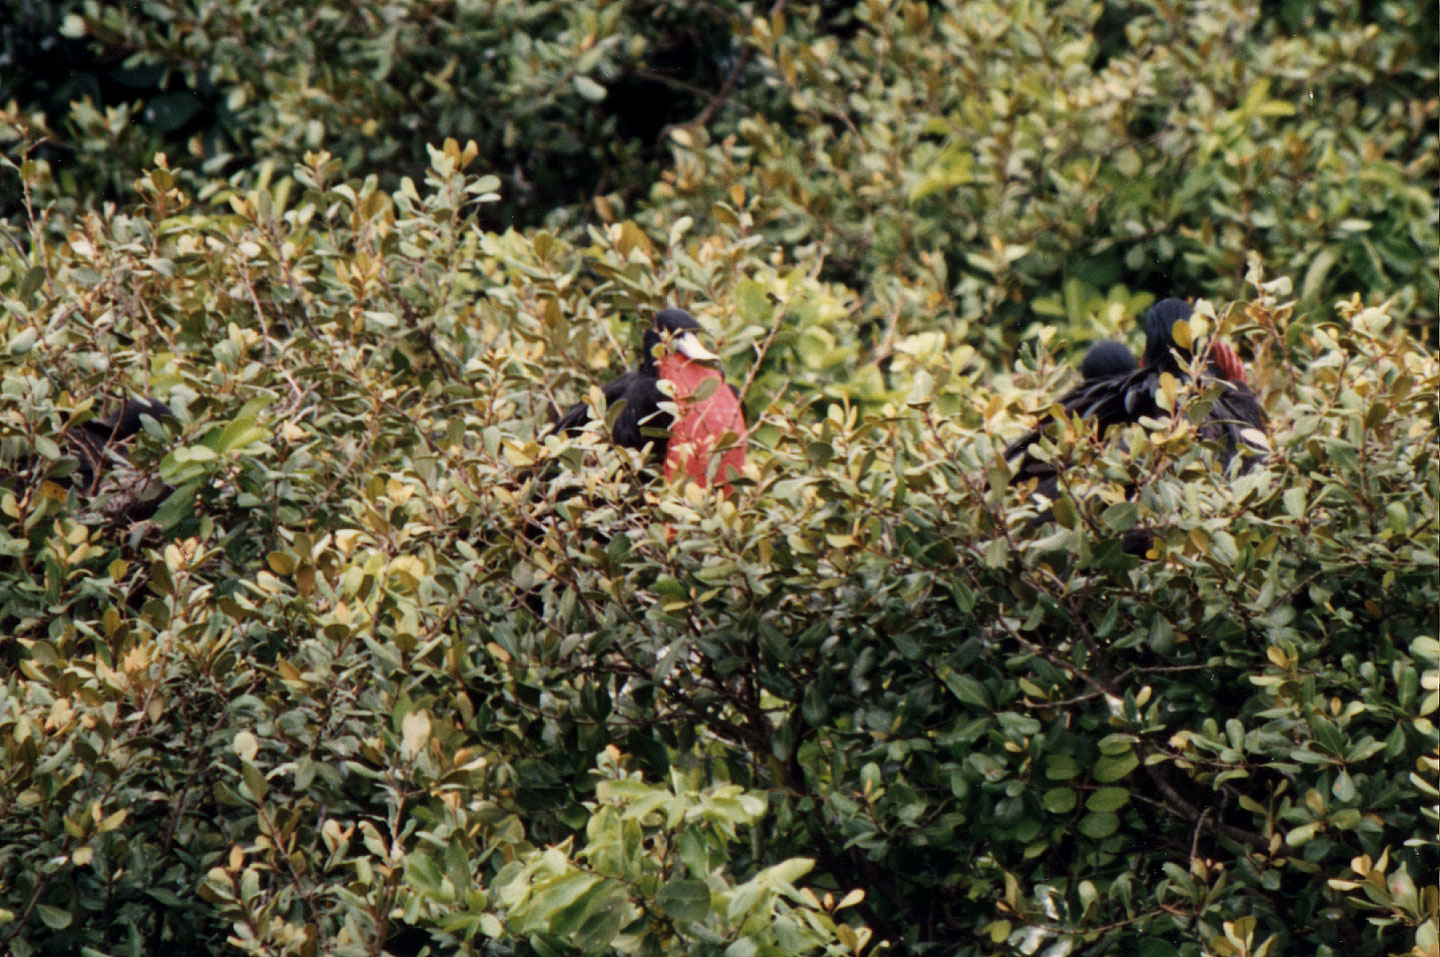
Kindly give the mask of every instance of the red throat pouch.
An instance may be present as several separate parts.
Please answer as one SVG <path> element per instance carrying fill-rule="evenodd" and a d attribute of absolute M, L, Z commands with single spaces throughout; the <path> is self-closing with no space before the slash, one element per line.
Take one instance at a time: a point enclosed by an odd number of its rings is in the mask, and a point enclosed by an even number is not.
<path fill-rule="evenodd" d="M 664 465 L 664 475 L 669 480 L 680 467 L 701 487 L 708 487 L 706 472 L 712 450 L 726 431 L 735 434 L 739 441 L 722 453 L 716 482 L 728 496 L 730 489 L 727 479 L 732 469 L 738 474 L 744 467 L 746 426 L 738 399 L 717 370 L 678 354 L 670 354 L 660 359 L 659 376 L 674 384 L 674 398 L 680 411 L 671 428 L 668 450 Z M 692 398 L 704 382 L 712 379 L 716 381 L 714 391 L 702 400 Z"/>
<path fill-rule="evenodd" d="M 1215 342 L 1211 350 L 1211 360 L 1221 377 L 1230 382 L 1246 386 L 1247 380 L 1243 365 L 1236 351 L 1230 346 L 1223 342 Z"/>

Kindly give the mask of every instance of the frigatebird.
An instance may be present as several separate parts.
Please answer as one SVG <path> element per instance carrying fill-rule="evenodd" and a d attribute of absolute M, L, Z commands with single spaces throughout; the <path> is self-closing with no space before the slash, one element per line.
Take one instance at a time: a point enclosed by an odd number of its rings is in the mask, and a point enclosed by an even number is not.
<path fill-rule="evenodd" d="M 107 450 L 121 446 L 143 429 L 143 417 L 148 416 L 158 421 L 175 418 L 174 412 L 164 403 L 155 399 L 126 398 L 118 411 L 104 417 L 85 421 L 77 431 L 68 436 L 70 450 L 79 458 L 79 465 L 75 473 L 75 486 L 83 492 L 92 492 L 105 463 Z"/>
<path fill-rule="evenodd" d="M 667 479 L 681 468 L 702 488 L 709 485 L 709 458 L 725 434 L 733 434 L 734 442 L 721 453 L 717 480 L 728 494 L 731 471 L 737 474 L 744 468 L 746 426 L 736 390 L 725 385 L 722 373 L 710 364 L 719 358 L 703 346 L 695 333 L 703 328 L 687 311 L 669 307 L 655 314 L 652 328 L 645 331 L 640 365 L 603 386 L 607 408 L 624 403 L 612 421 L 611 436 L 616 445 L 634 449 L 650 447 L 655 458 L 664 453 L 664 473 Z M 556 423 L 550 434 L 579 434 L 591 419 L 589 406 L 582 402 L 571 407 Z M 673 401 L 681 414 L 678 422 L 666 406 Z M 671 395 L 662 390 L 662 380 L 671 383 Z"/>
<path fill-rule="evenodd" d="M 1191 360 L 1190 350 L 1179 346 L 1172 337 L 1175 323 L 1189 318 L 1193 311 L 1187 302 L 1171 298 L 1155 304 L 1148 310 L 1144 319 L 1146 347 L 1138 368 L 1116 358 L 1109 344 L 1101 343 L 1093 347 L 1081 369 L 1089 368 L 1084 382 L 1057 400 L 1065 414 L 1095 420 L 1101 435 L 1111 427 L 1137 422 L 1143 417 L 1164 418 L 1169 414 L 1158 403 L 1161 375 L 1167 373 L 1182 381 L 1188 377 L 1182 366 Z M 1245 429 L 1263 429 L 1263 412 L 1246 383 L 1242 366 L 1233 350 L 1221 343 L 1212 344 L 1209 361 L 1200 381 L 1219 381 L 1224 386 L 1199 431 L 1202 437 L 1225 442 L 1225 463 L 1244 441 L 1241 434 Z M 1028 451 L 1048 424 L 1048 420 L 1010 445 L 1004 453 L 1008 460 Z M 1092 355 L 1103 346 L 1109 357 Z"/>
<path fill-rule="evenodd" d="M 1137 422 L 1144 417 L 1167 418 L 1157 398 L 1163 373 L 1182 381 L 1188 378 L 1184 368 L 1192 358 L 1190 350 L 1179 346 L 1174 339 L 1174 325 L 1194 314 L 1191 305 L 1171 297 L 1151 306 L 1143 320 L 1147 346 L 1138 364 L 1123 344 L 1103 341 L 1092 346 L 1081 366 L 1083 382 L 1057 400 L 1066 415 L 1095 420 L 1098 434 L 1104 435 L 1111 427 Z M 1221 464 L 1227 464 L 1242 445 L 1255 447 L 1243 434 L 1248 429 L 1264 430 L 1263 411 L 1247 385 L 1243 366 L 1233 348 L 1219 341 L 1209 343 L 1206 367 L 1199 375 L 1201 383 L 1216 381 L 1224 386 L 1197 432 L 1203 439 L 1222 442 Z M 1058 467 L 1028 454 L 1051 420 L 1047 417 L 1039 426 L 1009 445 L 1004 454 L 1008 460 L 1024 455 L 1015 478 L 1036 480 L 1035 492 L 1053 501 L 1058 495 Z M 1149 534 L 1126 535 L 1125 551 L 1138 555 L 1149 549 Z M 1049 518 L 1048 511 L 1039 516 L 1040 522 Z M 1242 470 L 1252 463 L 1247 459 Z"/>

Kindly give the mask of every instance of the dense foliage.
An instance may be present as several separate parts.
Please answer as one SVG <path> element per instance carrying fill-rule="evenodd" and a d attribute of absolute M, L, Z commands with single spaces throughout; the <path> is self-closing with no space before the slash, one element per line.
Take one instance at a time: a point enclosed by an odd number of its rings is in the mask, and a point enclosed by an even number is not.
<path fill-rule="evenodd" d="M 72 107 L 37 66 L 6 80 L 6 205 L 12 224 L 0 253 L 0 949 L 15 953 L 767 954 L 849 953 L 1226 955 L 1439 953 L 1440 691 L 1435 192 L 1434 8 L 1283 3 L 1256 14 L 1228 4 L 858 4 L 398 4 L 90 3 L 20 8 L 22 28 L 71 38 L 104 70 L 152 70 L 142 100 Z M 1267 451 L 1227 471 L 1194 432 L 1214 394 L 1186 385 L 1165 399 L 1174 413 L 1102 442 L 1081 422 L 1064 423 L 1043 452 L 1066 464 L 1062 498 L 1044 521 L 1000 453 L 1071 380 L 1074 346 L 1102 333 L 1134 337 L 1134 318 L 1157 292 L 1202 293 L 1195 330 L 1239 345 L 1269 420 Z M 637 322 L 668 303 L 703 319 L 754 424 L 748 470 L 729 499 L 661 481 L 599 434 L 545 437 L 553 414 L 635 359 Z M 78 494 L 68 436 L 131 393 L 163 397 L 177 418 L 148 422 L 93 496 Z M 689 64 L 693 101 L 672 100 L 684 129 L 635 133 L 623 77 L 657 76 L 657 49 Z M 192 131 L 156 101 L 188 89 L 230 104 Z M 160 508 L 143 522 L 113 503 L 163 480 Z M 1157 536 L 1145 560 L 1123 553 L 1121 537 L 1139 527 Z"/>
<path fill-rule="evenodd" d="M 309 150 L 327 148 L 351 175 L 377 174 L 387 191 L 427 167 L 426 143 L 473 139 L 505 188 L 484 222 L 579 230 L 602 209 L 633 210 L 659 235 L 684 214 L 701 221 L 735 183 L 770 201 L 756 221 L 768 244 L 800 248 L 858 291 L 856 322 L 869 362 L 884 364 L 898 334 L 944 331 L 952 342 L 1011 349 L 1036 316 L 1065 319 L 1082 339 L 1120 319 L 1104 306 L 1131 292 L 1240 295 L 1249 250 L 1296 278 L 1302 303 L 1318 309 L 1349 290 L 1390 301 L 1412 330 L 1431 329 L 1437 318 L 1436 200 L 1440 24 L 1434 4 L 1224 0 L 1202 4 L 1157 0 L 816 4 L 586 0 L 582 2 L 293 2 L 161 0 L 0 0 L 0 55 L 18 68 L 0 72 L 0 104 L 11 102 L 40 131 L 57 199 L 133 197 L 135 175 L 164 149 L 186 187 L 204 193 L 215 175 L 248 182 L 282 175 Z"/>

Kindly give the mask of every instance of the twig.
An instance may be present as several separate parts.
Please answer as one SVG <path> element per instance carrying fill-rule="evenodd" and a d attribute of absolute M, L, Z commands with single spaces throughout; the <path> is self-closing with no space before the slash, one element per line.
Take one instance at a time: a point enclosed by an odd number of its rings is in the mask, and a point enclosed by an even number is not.
<path fill-rule="evenodd" d="M 1197 822 L 1197 828 L 1204 823 L 1204 817 L 1212 812 L 1213 808 L 1202 812 L 1182 797 L 1158 770 L 1155 766 L 1146 765 L 1145 771 L 1162 795 L 1171 812 L 1177 812 L 1186 819 Z M 1264 834 L 1217 822 L 1211 825 L 1212 829 L 1236 841 L 1268 852 L 1270 848 L 1270 841 Z M 1275 853 L 1283 855 L 1288 854 L 1283 844 Z"/>
<path fill-rule="evenodd" d="M 1196 823 L 1193 835 L 1189 858 L 1189 864 L 1193 873 L 1193 867 L 1198 851 L 1198 846 L 1201 834 L 1207 822 L 1213 816 L 1214 808 L 1207 808 Z"/>
<path fill-rule="evenodd" d="M 739 400 L 742 406 L 748 395 L 748 391 L 762 364 L 769 350 L 785 316 L 789 301 L 781 304 L 781 308 L 777 313 L 767 334 L 765 339 L 757 349 L 756 357 L 739 391 Z"/>

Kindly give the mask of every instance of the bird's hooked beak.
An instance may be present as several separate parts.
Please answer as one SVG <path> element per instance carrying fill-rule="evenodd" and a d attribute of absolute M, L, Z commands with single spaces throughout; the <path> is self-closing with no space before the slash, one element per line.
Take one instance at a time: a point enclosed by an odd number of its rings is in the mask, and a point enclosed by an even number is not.
<path fill-rule="evenodd" d="M 704 347 L 694 333 L 687 331 L 678 337 L 675 341 L 675 349 L 689 359 L 697 361 L 717 361 L 719 357 Z"/>

